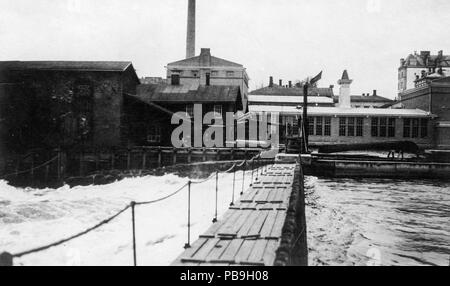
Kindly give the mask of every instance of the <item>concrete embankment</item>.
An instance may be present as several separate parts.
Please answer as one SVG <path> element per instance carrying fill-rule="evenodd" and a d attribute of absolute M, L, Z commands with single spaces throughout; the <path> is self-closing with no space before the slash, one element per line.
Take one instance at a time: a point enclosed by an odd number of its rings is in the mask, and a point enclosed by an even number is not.
<path fill-rule="evenodd" d="M 450 179 L 450 164 L 446 163 L 407 162 L 403 161 L 376 161 L 330 160 L 312 159 L 307 167 L 307 174 L 337 177 L 364 177 L 387 178 L 417 178 L 440 179 Z"/>

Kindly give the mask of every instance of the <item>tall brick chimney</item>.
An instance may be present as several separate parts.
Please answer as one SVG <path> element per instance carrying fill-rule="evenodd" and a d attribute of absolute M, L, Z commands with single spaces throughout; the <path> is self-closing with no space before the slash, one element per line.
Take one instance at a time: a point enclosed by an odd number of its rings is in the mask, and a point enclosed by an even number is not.
<path fill-rule="evenodd" d="M 188 7 L 188 12 L 187 29 L 187 33 L 186 54 L 186 58 L 190 58 L 195 56 L 195 46 L 196 18 L 196 0 L 189 0 Z"/>

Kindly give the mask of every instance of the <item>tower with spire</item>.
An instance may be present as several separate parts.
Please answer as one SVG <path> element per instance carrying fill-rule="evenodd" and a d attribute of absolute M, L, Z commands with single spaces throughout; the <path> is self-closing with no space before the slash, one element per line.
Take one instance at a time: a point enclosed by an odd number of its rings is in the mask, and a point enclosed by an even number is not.
<path fill-rule="evenodd" d="M 340 85 L 339 96 L 339 100 L 338 107 L 345 108 L 351 108 L 351 97 L 350 93 L 351 91 L 350 86 L 353 81 L 349 77 L 347 70 L 344 70 L 342 77 L 339 81 L 338 79 L 338 84 Z"/>

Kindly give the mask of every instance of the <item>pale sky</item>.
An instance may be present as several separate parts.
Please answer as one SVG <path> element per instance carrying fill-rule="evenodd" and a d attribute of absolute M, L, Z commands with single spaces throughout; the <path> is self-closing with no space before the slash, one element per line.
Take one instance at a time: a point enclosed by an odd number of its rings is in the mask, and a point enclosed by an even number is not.
<path fill-rule="evenodd" d="M 249 88 L 254 89 L 267 84 L 270 75 L 285 82 L 306 78 L 323 70 L 324 76 L 319 85 L 326 87 L 337 82 L 346 68 L 354 81 L 351 94 L 371 93 L 375 88 L 381 96 L 395 98 L 397 91 L 397 71 L 400 59 L 415 51 L 430 50 L 434 54 L 443 49 L 445 54 L 450 54 L 450 1 L 444 0 L 197 0 L 197 55 L 202 47 L 211 48 L 212 55 L 242 64 L 246 67 L 251 80 Z M 187 0 L 0 0 L 0 60 L 119 60 L 132 61 L 139 76 L 165 76 L 165 64 L 185 57 Z"/>

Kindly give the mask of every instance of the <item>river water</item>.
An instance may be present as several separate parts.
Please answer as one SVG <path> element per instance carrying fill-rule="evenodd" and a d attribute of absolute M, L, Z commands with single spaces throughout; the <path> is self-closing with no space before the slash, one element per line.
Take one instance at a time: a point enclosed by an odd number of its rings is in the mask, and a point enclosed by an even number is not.
<path fill-rule="evenodd" d="M 309 265 L 435 265 L 448 266 L 450 262 L 450 182 L 438 181 L 412 180 L 407 181 L 386 179 L 346 179 L 307 177 L 305 182 L 307 223 L 308 231 Z"/>

